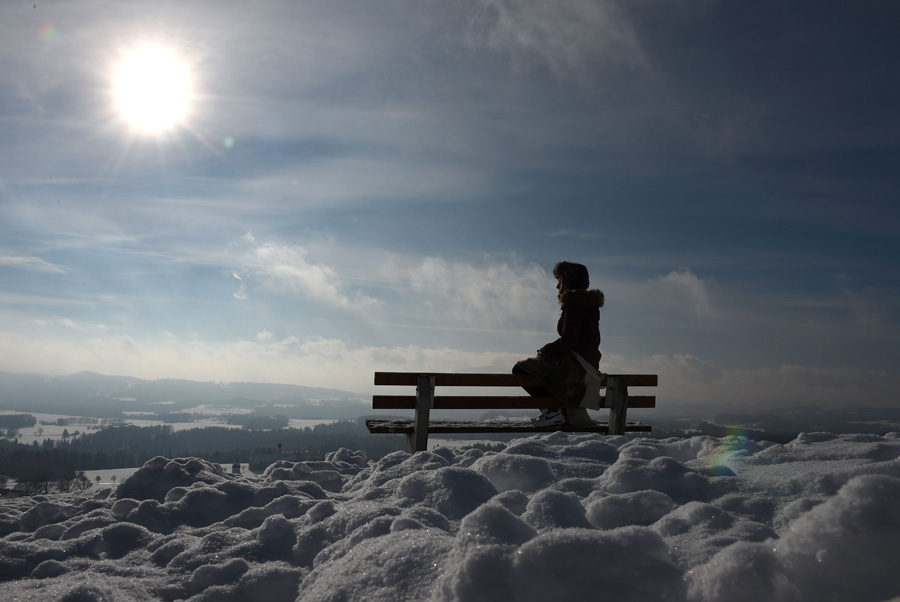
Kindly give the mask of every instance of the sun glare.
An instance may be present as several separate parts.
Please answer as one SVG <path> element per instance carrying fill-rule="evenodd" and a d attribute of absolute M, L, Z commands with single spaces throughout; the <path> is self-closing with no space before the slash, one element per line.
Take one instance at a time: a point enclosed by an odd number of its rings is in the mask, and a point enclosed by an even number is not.
<path fill-rule="evenodd" d="M 114 85 L 115 104 L 119 112 L 132 127 L 144 134 L 159 134 L 183 123 L 188 115 L 192 93 L 189 69 L 175 54 L 161 47 L 145 47 L 127 55 L 116 67 Z"/>

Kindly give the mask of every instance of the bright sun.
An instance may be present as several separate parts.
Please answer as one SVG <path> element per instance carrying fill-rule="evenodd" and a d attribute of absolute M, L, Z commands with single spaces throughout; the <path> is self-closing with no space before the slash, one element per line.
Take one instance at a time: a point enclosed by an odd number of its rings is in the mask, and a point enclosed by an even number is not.
<path fill-rule="evenodd" d="M 119 111 L 132 127 L 146 134 L 157 134 L 162 133 L 184 122 L 188 114 L 192 95 L 189 68 L 171 52 L 161 47 L 146 47 L 128 54 L 116 67 L 114 85 L 115 102 Z"/>

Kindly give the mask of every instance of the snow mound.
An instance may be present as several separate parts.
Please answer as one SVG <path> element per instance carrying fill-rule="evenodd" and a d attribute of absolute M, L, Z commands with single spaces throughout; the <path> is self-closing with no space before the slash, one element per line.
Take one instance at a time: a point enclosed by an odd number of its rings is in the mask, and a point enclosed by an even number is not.
<path fill-rule="evenodd" d="M 229 475 L 220 466 L 195 458 L 153 458 L 115 489 L 0 500 L 0 590 L 3 600 L 43 601 L 337 601 L 353 599 L 443 602 L 579 600 L 742 601 L 885 601 L 900 597 L 900 544 L 900 436 L 804 434 L 786 445 L 753 442 L 742 437 L 653 440 L 554 433 L 519 439 L 499 453 L 467 449 L 391 454 L 372 462 L 361 452 L 341 449 L 316 462 L 277 462 L 260 475 Z"/>

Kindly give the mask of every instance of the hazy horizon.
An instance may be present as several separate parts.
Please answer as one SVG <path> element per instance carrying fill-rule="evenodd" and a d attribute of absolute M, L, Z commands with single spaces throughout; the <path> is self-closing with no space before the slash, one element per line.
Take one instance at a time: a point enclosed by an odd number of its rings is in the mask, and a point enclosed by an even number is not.
<path fill-rule="evenodd" d="M 51 414 L 63 416 L 125 419 L 126 423 L 144 427 L 147 419 L 169 423 L 173 420 L 186 421 L 182 428 L 208 427 L 201 418 L 219 420 L 232 416 L 251 414 L 288 417 L 293 422 L 300 420 L 358 420 L 365 417 L 411 416 L 410 412 L 372 410 L 370 394 L 286 384 L 239 382 L 229 383 L 172 379 L 146 380 L 126 375 L 106 375 L 90 372 L 59 376 L 0 372 L 0 414 Z M 830 407 L 812 403 L 783 405 L 777 408 L 750 405 L 739 407 L 726 403 L 680 404 L 663 396 L 652 409 L 629 409 L 628 420 L 651 425 L 652 437 L 687 436 L 697 433 L 698 428 L 710 430 L 710 425 L 729 429 L 728 433 L 780 440 L 787 434 L 809 432 L 856 433 L 884 433 L 900 430 L 900 408 L 859 405 Z M 486 406 L 483 410 L 434 410 L 431 417 L 440 420 L 493 420 L 503 417 L 519 419 L 531 412 L 499 411 Z M 607 410 L 590 413 L 597 420 L 606 421 Z M 485 394 L 508 394 L 503 390 L 492 390 Z"/>

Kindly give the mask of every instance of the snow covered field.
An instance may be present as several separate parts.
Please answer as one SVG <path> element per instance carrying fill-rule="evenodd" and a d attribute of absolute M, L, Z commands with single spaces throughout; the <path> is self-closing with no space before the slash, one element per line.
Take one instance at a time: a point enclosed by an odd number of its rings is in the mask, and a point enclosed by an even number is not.
<path fill-rule="evenodd" d="M 411 456 L 400 451 L 371 463 L 359 452 L 339 450 L 322 462 L 280 462 L 259 476 L 233 476 L 199 459 L 153 459 L 113 489 L 0 502 L 0 600 L 105 602 L 130 600 L 253 601 L 579 601 L 820 601 L 886 602 L 900 597 L 900 432 L 884 436 L 804 434 L 788 445 L 757 443 L 740 436 L 658 440 L 555 433 L 516 440 L 502 453 L 483 453 L 474 449 L 440 449 Z"/>
<path fill-rule="evenodd" d="M 62 440 L 65 431 L 73 437 L 83 434 L 89 434 L 107 426 L 103 419 L 68 415 L 28 412 L 0 411 L 0 414 L 31 414 L 38 422 L 35 426 L 16 429 L 18 433 L 17 440 L 24 444 L 42 443 L 48 439 L 56 441 Z M 124 425 L 143 427 L 167 425 L 175 431 L 212 427 L 232 428 L 239 429 L 241 425 L 226 423 L 229 414 L 233 415 L 250 413 L 251 411 L 228 407 L 224 409 L 219 408 L 221 417 L 214 417 L 215 409 L 208 406 L 201 406 L 193 410 L 205 412 L 208 417 L 188 422 L 165 422 L 160 420 L 147 418 L 148 413 L 132 412 L 118 422 Z M 338 421 L 330 419 L 324 420 L 289 419 L 289 428 L 303 429 L 307 427 L 312 428 L 319 424 L 331 424 Z M 57 424 L 61 420 L 71 420 L 73 424 Z M 97 424 L 78 423 L 80 421 L 97 421 Z"/>

